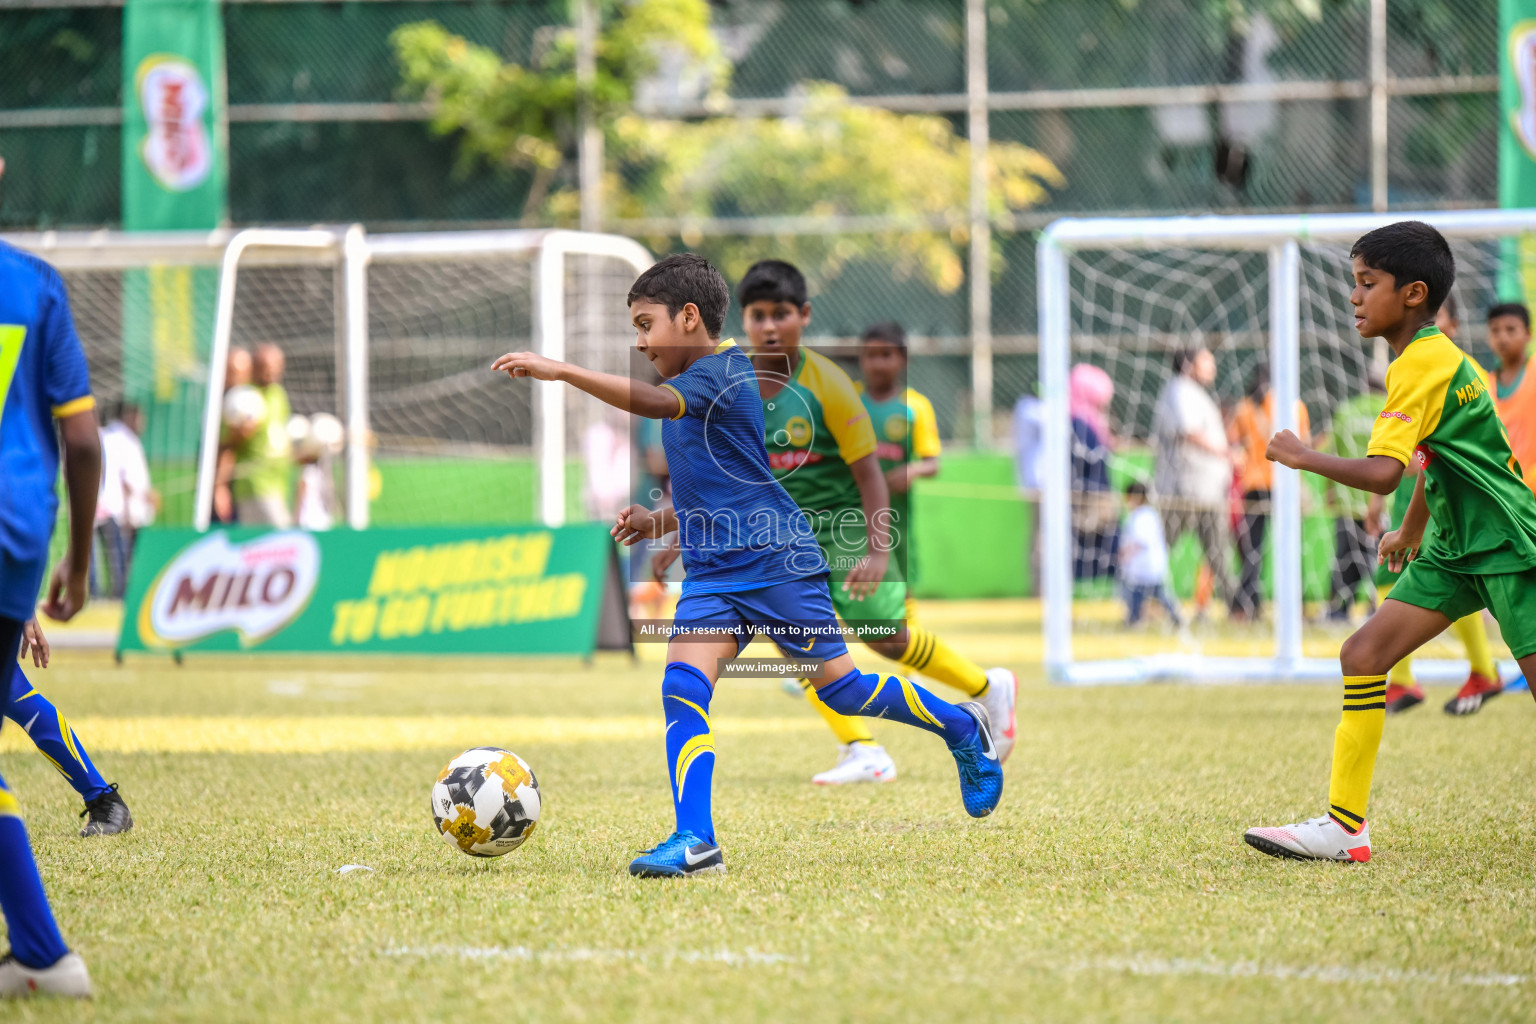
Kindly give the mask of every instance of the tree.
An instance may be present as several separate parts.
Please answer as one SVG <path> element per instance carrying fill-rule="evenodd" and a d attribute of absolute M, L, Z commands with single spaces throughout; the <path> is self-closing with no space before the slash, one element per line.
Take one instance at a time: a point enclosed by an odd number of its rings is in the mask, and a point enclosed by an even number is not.
<path fill-rule="evenodd" d="M 795 115 L 778 118 L 715 117 L 689 121 L 638 116 L 632 108 L 635 88 L 658 67 L 659 55 L 689 64 L 718 95 L 730 71 L 708 29 L 708 9 L 702 0 L 641 0 L 614 7 L 598 42 L 598 73 L 592 100 L 608 144 L 605 207 L 625 219 L 657 217 L 691 220 L 740 217 L 878 217 L 901 225 L 858 233 L 800 233 L 778 238 L 775 251 L 827 281 L 856 258 L 883 258 L 897 274 L 918 276 L 943 293 L 954 292 L 965 280 L 961 250 L 968 240 L 969 146 L 946 117 L 899 114 L 852 102 L 839 86 L 806 83 Z M 535 170 L 536 181 L 524 218 L 570 224 L 577 207 L 572 168 L 577 94 L 570 32 L 530 67 L 504 63 L 493 52 L 451 35 L 431 22 L 398 29 L 394 39 L 407 88 L 432 103 L 434 130 L 459 136 L 462 159 Z M 1034 149 L 1004 141 L 989 149 L 989 207 L 996 214 L 1028 208 L 1065 183 L 1054 165 Z M 716 237 L 702 245 L 732 275 L 760 254 L 761 244 Z"/>

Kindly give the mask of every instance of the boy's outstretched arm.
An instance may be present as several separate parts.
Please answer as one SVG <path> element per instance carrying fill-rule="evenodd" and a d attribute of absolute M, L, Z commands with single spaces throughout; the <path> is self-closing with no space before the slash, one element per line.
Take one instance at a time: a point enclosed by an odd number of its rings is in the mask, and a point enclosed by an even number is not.
<path fill-rule="evenodd" d="M 1282 430 L 1273 436 L 1266 449 L 1267 459 L 1295 469 L 1311 472 L 1351 488 L 1378 494 L 1389 494 L 1396 488 L 1404 472 L 1404 465 L 1394 457 L 1382 455 L 1371 455 L 1364 458 L 1346 458 L 1317 451 L 1306 444 L 1290 430 Z"/>
<path fill-rule="evenodd" d="M 872 453 L 849 463 L 849 469 L 857 484 L 866 521 L 867 539 L 867 551 L 854 568 L 847 573 L 843 586 L 844 590 L 857 598 L 862 598 L 873 592 L 886 575 L 892 545 L 889 534 L 891 513 L 889 491 L 876 454 Z"/>
<path fill-rule="evenodd" d="M 626 546 L 632 546 L 643 539 L 658 539 L 679 529 L 674 508 L 669 504 L 650 510 L 639 504 L 626 507 L 618 513 L 615 524 L 610 530 L 611 536 Z"/>
<path fill-rule="evenodd" d="M 493 370 L 505 372 L 512 378 L 528 377 L 541 380 L 566 382 L 610 405 L 630 413 L 653 419 L 669 419 L 677 417 L 682 412 L 676 392 L 655 385 L 621 376 L 594 371 L 529 352 L 512 352 L 499 357 L 492 365 Z"/>

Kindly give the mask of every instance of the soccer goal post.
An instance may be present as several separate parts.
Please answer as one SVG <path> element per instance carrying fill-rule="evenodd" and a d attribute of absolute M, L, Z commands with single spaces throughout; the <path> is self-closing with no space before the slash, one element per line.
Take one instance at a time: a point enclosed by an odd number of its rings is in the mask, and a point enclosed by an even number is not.
<path fill-rule="evenodd" d="M 1126 629 L 1114 596 L 1112 540 L 1103 559 L 1085 558 L 1085 530 L 1098 529 L 1084 523 L 1082 494 L 1074 496 L 1074 427 L 1070 386 L 1072 366 L 1086 362 L 1106 371 L 1115 387 L 1109 418 L 1122 443 L 1111 459 L 1117 486 L 1132 477 L 1155 483 L 1150 440 L 1158 396 L 1173 373 L 1174 354 L 1202 347 L 1213 351 L 1220 369 L 1214 396 L 1226 404 L 1247 392 L 1254 373 L 1267 365 L 1273 404 L 1272 430 L 1295 429 L 1304 406 L 1316 435 L 1326 435 L 1334 409 L 1370 390 L 1370 379 L 1385 369 L 1385 345 L 1356 336 L 1348 297 L 1352 286 L 1348 248 L 1364 232 L 1399 220 L 1424 220 L 1439 229 L 1453 245 L 1459 271 L 1452 295 L 1460 311 L 1460 344 L 1486 365 L 1484 311 L 1531 271 L 1523 257 L 1536 230 L 1536 210 L 1481 210 L 1377 214 L 1061 219 L 1044 230 L 1037 244 L 1040 387 L 1042 408 L 1040 561 L 1046 669 L 1054 682 L 1080 685 L 1142 682 L 1163 679 L 1230 681 L 1335 679 L 1339 669 L 1331 651 L 1343 634 L 1310 629 L 1303 600 L 1325 609 L 1334 586 L 1330 517 L 1360 515 L 1338 506 L 1355 501 L 1276 465 L 1267 503 L 1268 562 L 1265 591 L 1272 628 L 1267 637 L 1253 626 L 1189 631 Z M 1432 662 L 1421 665 L 1420 677 L 1445 678 L 1463 666 Z M 1172 554 L 1188 566 L 1191 539 Z M 1361 568 L 1368 589 L 1375 558 Z"/>
<path fill-rule="evenodd" d="M 194 525 L 205 530 L 211 519 L 227 358 L 232 345 L 278 344 L 288 357 L 296 411 L 332 411 L 346 423 L 345 510 L 350 526 L 467 523 L 517 518 L 519 509 L 551 526 L 565 522 L 572 499 L 566 469 L 577 460 L 583 431 L 605 414 L 594 401 L 550 382 L 533 382 L 532 403 L 488 371 L 494 356 L 520 347 L 623 375 L 631 368 L 626 293 L 635 276 L 653 262 L 647 250 L 627 237 L 559 230 L 524 230 L 369 234 L 354 226 L 340 229 L 248 229 L 233 235 L 223 253 L 210 352 Z"/>

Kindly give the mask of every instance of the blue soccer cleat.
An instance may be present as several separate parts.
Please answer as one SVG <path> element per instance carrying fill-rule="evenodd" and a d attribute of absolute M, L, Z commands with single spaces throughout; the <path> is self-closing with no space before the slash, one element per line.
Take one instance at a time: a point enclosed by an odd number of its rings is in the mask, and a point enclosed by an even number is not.
<path fill-rule="evenodd" d="M 967 813 L 978 818 L 990 815 L 1000 801 L 1003 788 L 1003 772 L 991 734 L 991 727 L 987 710 L 980 702 L 964 702 L 958 706 L 977 720 L 978 730 L 968 742 L 950 749 L 958 768 L 962 798 Z"/>
<path fill-rule="evenodd" d="M 725 874 L 726 870 L 721 849 L 718 845 L 705 842 L 692 832 L 675 832 L 657 847 L 645 851 L 629 865 L 631 875 L 644 878 L 665 877 L 687 877 L 705 874 Z"/>

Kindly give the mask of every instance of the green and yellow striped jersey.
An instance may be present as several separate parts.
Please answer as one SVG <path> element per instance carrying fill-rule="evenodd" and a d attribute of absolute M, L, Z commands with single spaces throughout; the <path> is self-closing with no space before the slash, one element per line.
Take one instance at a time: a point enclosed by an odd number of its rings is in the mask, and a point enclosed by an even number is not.
<path fill-rule="evenodd" d="M 802 347 L 797 367 L 777 393 L 763 400 L 765 438 L 771 472 L 799 507 L 811 514 L 821 535 L 825 521 L 846 510 L 860 510 L 858 532 L 862 534 L 862 504 L 858 487 L 849 469 L 849 464 L 876 452 L 876 440 L 869 417 L 848 374 L 823 355 Z"/>

